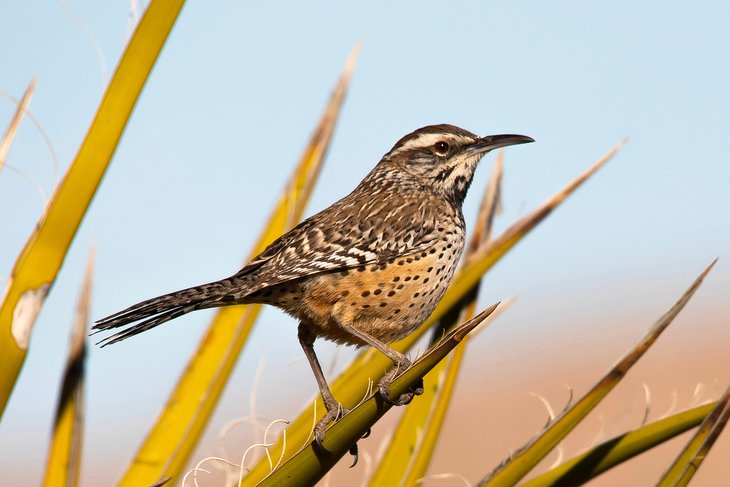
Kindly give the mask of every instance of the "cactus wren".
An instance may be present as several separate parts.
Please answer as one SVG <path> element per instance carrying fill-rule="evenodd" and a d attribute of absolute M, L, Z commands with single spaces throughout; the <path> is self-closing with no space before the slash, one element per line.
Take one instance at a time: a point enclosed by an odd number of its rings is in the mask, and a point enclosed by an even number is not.
<path fill-rule="evenodd" d="M 146 300 L 96 322 L 93 329 L 99 331 L 128 327 L 99 342 L 106 345 L 120 341 L 192 311 L 235 304 L 262 303 L 278 307 L 299 320 L 299 341 L 312 368 L 327 412 L 315 429 L 315 439 L 321 443 L 326 425 L 343 413 L 330 391 L 313 348 L 316 336 L 356 346 L 371 345 L 385 355 L 396 365 L 379 383 L 381 395 L 388 401 L 388 388 L 397 373 L 409 365 L 410 359 L 385 344 L 406 336 L 425 321 L 441 298 L 451 280 L 464 245 L 465 226 L 461 207 L 479 160 L 492 149 L 534 141 L 523 135 L 497 135 L 481 137 L 455 126 L 442 124 L 424 127 L 401 138 L 357 187 L 354 191 L 329 207 L 307 219 L 279 238 L 232 277 Z M 394 404 L 408 403 L 414 393 L 409 393 L 397 399 Z"/>

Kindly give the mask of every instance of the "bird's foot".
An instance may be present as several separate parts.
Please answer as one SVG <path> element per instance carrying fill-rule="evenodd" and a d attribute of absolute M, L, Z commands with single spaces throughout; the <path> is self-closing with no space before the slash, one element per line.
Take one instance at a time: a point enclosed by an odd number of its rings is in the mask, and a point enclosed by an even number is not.
<path fill-rule="evenodd" d="M 410 361 L 407 357 L 403 356 L 403 360 L 401 361 L 382 378 L 378 385 L 379 389 L 379 394 L 384 402 L 393 406 L 400 406 L 409 404 L 412 400 L 414 396 L 421 395 L 424 391 L 422 378 L 415 384 L 397 398 L 393 400 L 390 399 L 390 383 L 410 366 Z"/>
<path fill-rule="evenodd" d="M 384 402 L 393 406 L 401 406 L 409 404 L 415 396 L 422 395 L 424 391 L 422 378 L 420 380 L 397 398 L 393 400 L 390 399 L 390 382 L 386 383 L 382 381 L 379 385 L 379 395 Z"/>
<path fill-rule="evenodd" d="M 315 443 L 319 449 L 325 450 L 323 443 L 325 436 L 325 432 L 326 428 L 330 423 L 335 422 L 349 413 L 349 409 L 345 408 L 338 403 L 334 402 L 320 421 L 316 425 L 313 430 Z M 358 444 L 356 443 L 350 447 L 349 452 L 353 457 L 353 462 L 350 466 L 351 469 L 357 465 L 359 458 L 359 451 Z M 366 438 L 370 435 L 371 431 L 369 428 L 361 438 Z"/>
<path fill-rule="evenodd" d="M 327 412 L 324 416 L 316 425 L 313 431 L 315 443 L 319 449 L 325 450 L 323 443 L 325 436 L 325 432 L 326 428 L 330 423 L 335 422 L 342 418 L 349 413 L 349 409 L 345 408 L 340 404 L 333 400 L 328 402 L 331 404 L 326 404 Z M 350 466 L 351 469 L 357 465 L 359 458 L 359 453 L 358 444 L 356 443 L 350 447 L 349 452 L 353 457 L 353 462 Z M 371 434 L 371 430 L 369 428 L 361 438 L 366 438 Z"/>
<path fill-rule="evenodd" d="M 313 431 L 314 435 L 314 440 L 319 448 L 324 449 L 323 444 L 326 427 L 331 423 L 335 422 L 345 416 L 349 411 L 349 409 L 345 408 L 333 399 L 332 401 L 326 401 L 330 404 L 324 403 L 327 411 L 315 426 Z"/>

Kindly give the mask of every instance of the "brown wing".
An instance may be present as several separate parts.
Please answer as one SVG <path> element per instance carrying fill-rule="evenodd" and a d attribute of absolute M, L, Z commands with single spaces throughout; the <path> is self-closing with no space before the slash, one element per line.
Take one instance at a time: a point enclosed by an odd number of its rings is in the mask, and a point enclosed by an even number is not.
<path fill-rule="evenodd" d="M 363 199 L 350 195 L 332 206 L 304 221 L 274 242 L 232 278 L 246 278 L 247 282 L 255 281 L 254 289 L 248 288 L 249 292 L 318 273 L 348 269 L 374 263 L 381 263 L 393 258 L 426 249 L 434 244 L 439 234 L 438 228 L 449 218 L 462 218 L 449 208 L 425 198 L 409 201 L 398 198 L 400 205 L 394 206 L 389 198 L 375 199 L 371 198 Z"/>

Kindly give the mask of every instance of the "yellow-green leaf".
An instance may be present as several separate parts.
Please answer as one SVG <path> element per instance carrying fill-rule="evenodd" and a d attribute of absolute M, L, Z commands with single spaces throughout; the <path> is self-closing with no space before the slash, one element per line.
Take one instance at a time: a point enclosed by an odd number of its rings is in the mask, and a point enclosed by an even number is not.
<path fill-rule="evenodd" d="M 713 409 L 704 420 L 693 437 L 686 445 L 658 483 L 656 487 L 682 487 L 687 485 L 701 464 L 730 417 L 730 387 L 728 387 Z"/>
<path fill-rule="evenodd" d="M 648 450 L 700 424 L 718 403 L 717 402 L 697 407 L 651 423 L 606 441 L 546 472 L 522 484 L 521 487 L 549 487 L 581 485 L 596 477 L 607 470 Z"/>
<path fill-rule="evenodd" d="M 175 484 L 205 428 L 259 314 L 262 305 L 247 305 L 220 308 L 170 396 L 164 408 L 122 479 L 120 486 L 138 487 L 169 479 Z M 306 204 L 320 172 L 355 65 L 359 51 L 358 45 L 352 53 L 334 90 L 325 111 L 268 222 L 253 250 L 251 258 L 259 253 L 274 240 L 291 228 L 301 219 Z"/>
<path fill-rule="evenodd" d="M 132 110 L 183 4 L 183 0 L 152 0 L 126 48 L 77 155 L 56 190 L 44 214 L 25 245 L 13 268 L 0 308 L 0 415 L 4 410 L 25 357 L 32 327 L 100 181 L 112 157 Z"/>
<path fill-rule="evenodd" d="M 450 309 L 464 298 L 485 272 L 489 269 L 515 245 L 564 201 L 583 183 L 617 153 L 621 146 L 620 143 L 586 171 L 531 213 L 513 225 L 497 238 L 481 246 L 471 259 L 458 271 L 443 298 L 432 314 L 422 326 L 409 336 L 391 345 L 394 349 L 404 352 L 408 350 Z M 369 349 L 358 356 L 353 362 L 331 385 L 331 389 L 336 399 L 348 408 L 354 407 L 365 394 L 369 381 L 377 381 L 392 364 L 386 357 L 374 350 Z M 291 424 L 285 432 L 288 444 L 302 445 L 307 441 L 311 433 L 311 427 L 315 404 L 320 418 L 325 408 L 318 396 Z M 252 485 L 266 476 L 269 472 L 268 460 L 262 459 L 251 470 L 246 477 L 246 485 Z M 272 457 L 277 458 L 282 455 L 283 443 L 281 437 L 270 450 Z M 293 451 L 283 451 L 284 462 L 291 457 Z"/>
<path fill-rule="evenodd" d="M 595 385 L 575 404 L 551 422 L 549 426 L 525 446 L 516 452 L 511 458 L 482 480 L 478 485 L 493 487 L 513 486 L 520 480 L 556 446 L 612 390 L 631 368 L 655 342 L 661 334 L 679 313 L 697 290 L 706 276 L 714 265 L 714 261 L 700 275 L 674 305 L 653 325 L 642 339 Z"/>
<path fill-rule="evenodd" d="M 84 280 L 77 307 L 72 333 L 71 343 L 54 424 L 53 432 L 45 474 L 44 486 L 49 487 L 61 486 L 70 487 L 78 485 L 79 481 L 83 434 L 84 392 L 84 373 L 86 349 L 86 338 L 88 331 L 90 301 L 94 266 L 94 252 L 90 251 Z"/>

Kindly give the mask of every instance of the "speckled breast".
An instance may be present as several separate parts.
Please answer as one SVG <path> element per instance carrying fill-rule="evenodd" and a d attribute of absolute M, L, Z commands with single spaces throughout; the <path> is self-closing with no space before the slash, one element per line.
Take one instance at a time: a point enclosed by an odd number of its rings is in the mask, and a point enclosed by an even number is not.
<path fill-rule="evenodd" d="M 442 297 L 452 277 L 463 247 L 463 235 L 453 232 L 431 247 L 416 253 L 399 257 L 380 264 L 374 264 L 332 273 L 325 273 L 310 277 L 301 283 L 301 293 L 296 301 L 282 307 L 291 314 L 309 322 L 318 335 L 340 343 L 362 344 L 344 329 L 349 326 L 355 327 L 384 342 L 391 342 L 406 336 L 426 320 Z"/>

